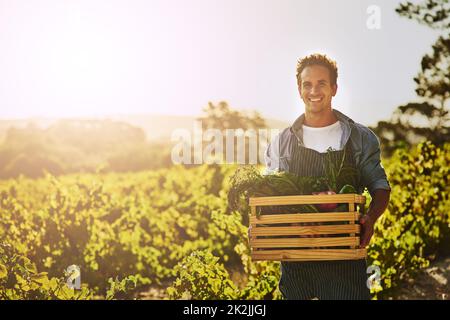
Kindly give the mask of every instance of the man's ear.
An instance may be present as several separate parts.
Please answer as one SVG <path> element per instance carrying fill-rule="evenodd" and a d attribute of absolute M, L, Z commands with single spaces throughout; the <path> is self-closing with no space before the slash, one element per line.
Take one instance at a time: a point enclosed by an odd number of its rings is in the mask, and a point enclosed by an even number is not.
<path fill-rule="evenodd" d="M 337 92 L 338 86 L 339 85 L 335 84 L 332 86 L 332 96 L 334 97 L 335 96 Z"/>

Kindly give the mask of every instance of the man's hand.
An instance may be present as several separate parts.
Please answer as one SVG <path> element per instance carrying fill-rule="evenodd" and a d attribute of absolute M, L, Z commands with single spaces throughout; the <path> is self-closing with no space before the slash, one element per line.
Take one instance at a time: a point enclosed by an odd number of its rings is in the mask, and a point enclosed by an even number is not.
<path fill-rule="evenodd" d="M 374 232 L 374 226 L 376 221 L 382 214 L 386 209 L 388 205 L 390 197 L 390 191 L 382 189 L 376 189 L 372 195 L 372 200 L 369 207 L 368 213 L 362 217 L 361 217 L 359 221 L 361 225 L 360 242 L 360 247 L 365 248 L 369 244 Z"/>
<path fill-rule="evenodd" d="M 361 225 L 360 242 L 360 248 L 364 248 L 369 244 L 374 232 L 374 223 L 370 217 L 370 216 L 366 215 L 362 217 L 361 217 L 359 221 Z"/>

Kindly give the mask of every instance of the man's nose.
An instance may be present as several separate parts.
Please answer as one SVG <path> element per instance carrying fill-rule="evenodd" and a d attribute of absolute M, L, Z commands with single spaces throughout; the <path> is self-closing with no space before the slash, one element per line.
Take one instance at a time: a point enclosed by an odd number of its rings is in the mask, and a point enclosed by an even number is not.
<path fill-rule="evenodd" d="M 312 86 L 311 90 L 311 94 L 314 94 L 312 95 L 319 93 L 320 93 L 320 89 L 319 86 Z"/>

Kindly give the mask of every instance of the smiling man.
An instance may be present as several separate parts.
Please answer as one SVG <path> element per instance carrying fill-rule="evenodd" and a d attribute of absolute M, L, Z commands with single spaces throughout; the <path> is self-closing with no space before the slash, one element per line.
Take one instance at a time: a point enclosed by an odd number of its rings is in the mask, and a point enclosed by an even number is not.
<path fill-rule="evenodd" d="M 334 159 L 341 159 L 345 156 L 345 165 L 354 168 L 356 173 L 352 178 L 359 194 L 367 187 L 372 199 L 367 214 L 361 218 L 361 247 L 367 246 L 373 234 L 375 223 L 387 207 L 390 194 L 390 187 L 384 169 L 381 164 L 379 140 L 373 132 L 365 126 L 359 124 L 332 107 L 332 99 L 336 94 L 338 73 L 336 63 L 325 55 L 314 54 L 298 60 L 297 67 L 297 81 L 299 93 L 305 105 L 305 112 L 292 125 L 281 132 L 267 148 L 265 158 L 268 171 L 286 171 L 301 176 L 324 176 L 324 163 L 328 148 L 332 148 L 330 154 Z M 282 262 L 279 287 L 285 299 L 370 299 L 370 293 L 367 285 L 366 260 L 304 262 Z"/>

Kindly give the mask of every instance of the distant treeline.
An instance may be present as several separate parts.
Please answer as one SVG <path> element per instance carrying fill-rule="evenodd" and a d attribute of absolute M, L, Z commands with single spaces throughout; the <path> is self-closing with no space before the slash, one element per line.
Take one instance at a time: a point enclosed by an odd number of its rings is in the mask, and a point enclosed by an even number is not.
<path fill-rule="evenodd" d="M 170 152 L 170 144 L 166 142 L 148 142 L 142 129 L 125 123 L 108 120 L 62 120 L 46 129 L 39 128 L 32 124 L 24 128 L 9 128 L 0 147 L 0 178 L 13 178 L 22 174 L 29 177 L 39 177 L 48 172 L 55 175 L 79 172 L 123 172 L 162 168 L 171 165 Z"/>

